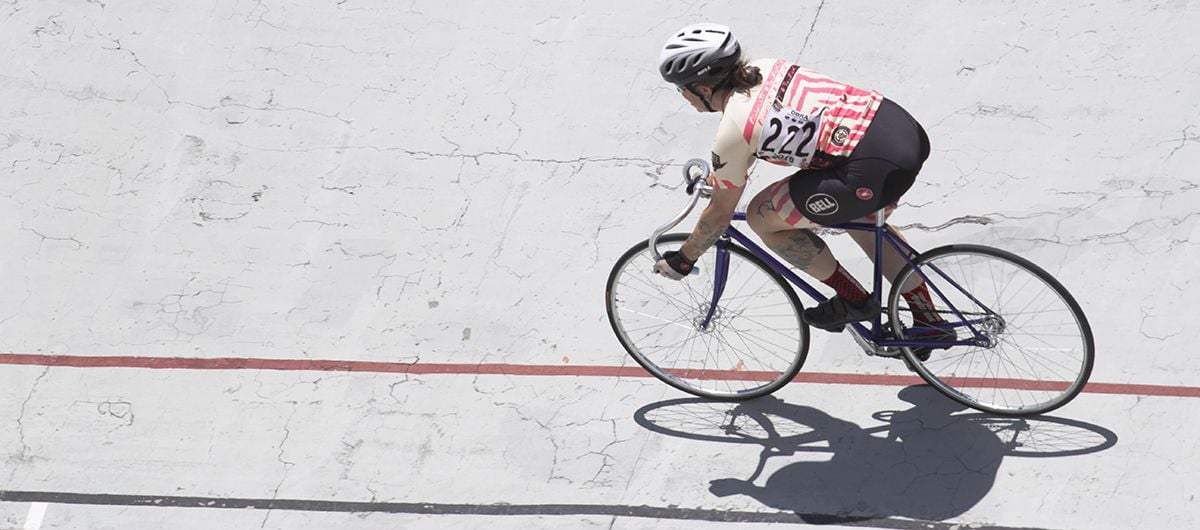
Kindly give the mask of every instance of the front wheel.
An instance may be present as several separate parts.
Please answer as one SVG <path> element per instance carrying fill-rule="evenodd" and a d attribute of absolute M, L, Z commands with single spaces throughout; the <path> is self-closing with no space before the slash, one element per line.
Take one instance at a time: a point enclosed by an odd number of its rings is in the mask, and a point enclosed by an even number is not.
<path fill-rule="evenodd" d="M 714 290 L 720 283 L 716 277 L 720 253 L 716 247 L 703 254 L 692 273 L 678 282 L 652 273 L 654 262 L 647 240 L 630 248 L 614 265 L 606 286 L 606 312 L 615 335 L 633 359 L 655 377 L 680 390 L 709 399 L 742 400 L 769 394 L 787 384 L 800 369 L 806 357 L 809 342 L 808 327 L 801 320 L 802 304 L 783 278 L 747 250 L 726 242 L 728 265 L 724 289 L 715 310 L 710 311 Z M 668 234 L 658 239 L 661 250 L 676 249 L 688 238 L 687 234 Z"/>
<path fill-rule="evenodd" d="M 1006 251 L 978 245 L 949 245 L 923 253 L 914 261 L 918 268 L 907 266 L 894 281 L 888 304 L 893 331 L 897 339 L 920 339 L 952 329 L 958 340 L 973 344 L 922 352 L 910 347 L 901 347 L 909 364 L 925 381 L 951 398 L 977 410 L 1006 415 L 1041 414 L 1065 405 L 1081 391 L 1089 379 L 1094 360 L 1094 338 L 1082 309 L 1066 289 L 1046 271 L 1024 259 Z M 899 287 L 916 285 L 925 280 L 937 314 L 943 322 L 931 323 L 914 320 L 913 314 L 930 313 L 928 309 L 913 311 L 903 299 Z"/>

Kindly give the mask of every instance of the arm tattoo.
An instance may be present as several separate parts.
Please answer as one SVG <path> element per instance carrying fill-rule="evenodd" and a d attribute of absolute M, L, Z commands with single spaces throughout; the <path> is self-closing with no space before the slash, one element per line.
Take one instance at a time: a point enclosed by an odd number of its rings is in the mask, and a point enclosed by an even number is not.
<path fill-rule="evenodd" d="M 715 244 L 718 239 L 722 236 L 729 225 L 729 220 L 722 223 L 715 223 L 707 221 L 702 217 L 697 224 L 687 242 L 683 245 L 682 250 L 687 258 L 697 260 L 710 248 Z"/>
<path fill-rule="evenodd" d="M 717 241 L 724 232 L 725 226 L 712 226 L 711 224 L 701 220 L 693 233 L 703 238 L 699 245 L 703 249 L 707 250 Z"/>

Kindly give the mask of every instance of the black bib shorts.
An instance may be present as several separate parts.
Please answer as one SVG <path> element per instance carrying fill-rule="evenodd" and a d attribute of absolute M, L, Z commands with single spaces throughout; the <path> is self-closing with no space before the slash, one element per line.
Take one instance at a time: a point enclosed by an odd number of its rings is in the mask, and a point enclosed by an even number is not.
<path fill-rule="evenodd" d="M 930 152 L 930 144 L 927 134 L 918 122 L 898 104 L 884 98 L 868 128 L 850 156 L 828 168 L 800 170 L 789 178 L 789 191 L 793 202 L 806 218 L 817 224 L 828 226 L 847 222 L 865 217 L 884 207 L 895 204 L 902 195 L 910 189 Z"/>

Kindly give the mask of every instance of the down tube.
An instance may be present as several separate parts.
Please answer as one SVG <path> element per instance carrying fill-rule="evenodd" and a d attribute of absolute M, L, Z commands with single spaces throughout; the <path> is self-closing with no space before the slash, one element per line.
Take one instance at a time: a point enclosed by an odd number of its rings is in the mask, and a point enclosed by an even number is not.
<path fill-rule="evenodd" d="M 727 235 L 752 253 L 760 258 L 773 270 L 785 278 L 794 285 L 799 288 L 819 303 L 828 300 L 825 296 L 811 286 L 797 275 L 788 267 L 772 257 L 765 250 L 735 228 L 731 226 L 725 230 Z"/>

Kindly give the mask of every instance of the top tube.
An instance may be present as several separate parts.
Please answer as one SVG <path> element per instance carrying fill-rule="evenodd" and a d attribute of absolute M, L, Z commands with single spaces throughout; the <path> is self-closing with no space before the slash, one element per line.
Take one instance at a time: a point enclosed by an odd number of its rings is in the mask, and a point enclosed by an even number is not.
<path fill-rule="evenodd" d="M 826 228 L 851 230 L 870 231 L 876 231 L 876 226 L 872 223 L 859 223 L 852 222 L 833 225 L 821 225 L 821 227 Z M 747 221 L 747 213 L 742 211 L 738 211 L 733 214 L 732 221 Z"/>

